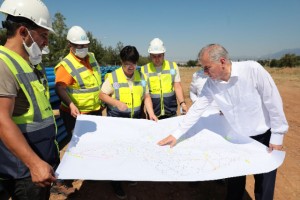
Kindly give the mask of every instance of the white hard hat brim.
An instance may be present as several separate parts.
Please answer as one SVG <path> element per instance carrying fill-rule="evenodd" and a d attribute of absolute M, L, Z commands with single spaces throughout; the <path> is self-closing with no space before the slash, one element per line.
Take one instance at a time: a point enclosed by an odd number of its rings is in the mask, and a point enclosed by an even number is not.
<path fill-rule="evenodd" d="M 154 51 L 148 50 L 148 53 L 153 54 L 161 54 L 166 52 L 164 50 L 158 51 Z"/>
<path fill-rule="evenodd" d="M 88 44 L 91 42 L 89 41 L 78 41 L 74 42 L 70 41 L 72 44 L 76 44 L 81 45 Z"/>
<path fill-rule="evenodd" d="M 50 31 L 51 33 L 56 34 L 56 33 L 52 28 L 40 25 L 37 26 L 39 26 Z"/>

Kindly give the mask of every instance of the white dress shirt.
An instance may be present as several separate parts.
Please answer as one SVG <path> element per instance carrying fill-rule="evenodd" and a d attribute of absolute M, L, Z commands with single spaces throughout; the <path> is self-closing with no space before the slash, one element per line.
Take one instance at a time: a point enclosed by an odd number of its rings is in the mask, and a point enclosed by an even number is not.
<path fill-rule="evenodd" d="M 280 145 L 282 144 L 284 135 L 288 129 L 288 124 L 283 109 L 282 101 L 278 90 L 271 76 L 258 62 L 252 61 L 245 61 L 241 62 L 232 62 L 232 65 L 230 78 L 227 82 L 218 80 L 213 80 L 209 78 L 203 88 L 199 97 L 189 110 L 180 124 L 179 127 L 172 135 L 177 139 L 185 133 L 186 133 L 191 126 L 196 123 L 199 118 L 208 107 L 211 102 L 215 100 L 220 109 L 231 126 L 236 133 L 247 136 L 254 136 L 262 134 L 271 128 L 272 136 L 271 134 L 270 144 Z"/>
<path fill-rule="evenodd" d="M 208 76 L 204 74 L 204 70 L 202 69 L 195 72 L 192 77 L 192 81 L 190 85 L 190 99 L 191 99 L 193 103 L 197 100 L 200 95 L 203 88 L 208 78 Z M 211 104 L 212 107 L 219 109 L 218 106 L 214 100 Z"/>
<path fill-rule="evenodd" d="M 203 69 L 202 69 L 195 72 L 192 77 L 192 81 L 190 85 L 190 99 L 193 101 L 191 102 L 195 102 L 200 94 L 203 87 L 208 77 L 209 76 L 205 76 Z"/>

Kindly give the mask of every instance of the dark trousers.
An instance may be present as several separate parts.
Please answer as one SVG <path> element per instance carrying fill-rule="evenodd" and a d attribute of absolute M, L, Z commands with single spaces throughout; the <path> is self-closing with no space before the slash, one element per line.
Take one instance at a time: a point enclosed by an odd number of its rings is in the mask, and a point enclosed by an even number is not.
<path fill-rule="evenodd" d="M 66 130 L 69 136 L 73 135 L 72 134 L 72 132 L 75 126 L 76 118 L 75 118 L 70 114 L 71 113 L 64 110 L 60 109 L 59 108 L 60 113 L 60 117 L 62 117 Z M 100 110 L 96 110 L 98 111 L 93 111 L 89 113 L 86 114 L 90 115 L 95 115 L 100 116 L 102 115 L 102 111 Z"/>
<path fill-rule="evenodd" d="M 36 185 L 32 182 L 31 177 L 26 178 L 13 180 L 1 180 L 1 183 L 5 191 L 12 199 L 13 200 L 48 200 L 50 196 L 50 186 L 48 187 L 40 187 Z"/>
<path fill-rule="evenodd" d="M 254 191 L 256 200 L 273 200 L 275 186 L 276 174 L 277 170 L 276 169 L 272 171 L 267 173 L 259 174 L 254 175 L 255 183 L 255 187 Z M 246 181 L 246 176 L 242 176 L 238 177 L 228 178 L 227 181 L 228 186 L 227 187 L 227 195 L 226 199 L 229 200 L 242 200 L 245 191 Z M 266 133 L 259 135 L 251 137 L 252 138 L 268 147 L 271 135 L 271 131 L 269 129 Z"/>
<path fill-rule="evenodd" d="M 165 115 L 158 117 L 159 120 L 164 119 L 175 117 L 178 115 L 176 114 L 174 115 Z"/>

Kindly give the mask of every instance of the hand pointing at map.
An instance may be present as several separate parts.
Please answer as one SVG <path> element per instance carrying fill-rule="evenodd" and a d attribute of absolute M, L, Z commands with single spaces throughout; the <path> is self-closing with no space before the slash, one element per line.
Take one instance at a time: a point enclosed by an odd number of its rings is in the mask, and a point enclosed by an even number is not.
<path fill-rule="evenodd" d="M 170 145 L 170 149 L 171 148 L 175 146 L 177 141 L 175 137 L 171 135 L 168 136 L 162 140 L 158 142 L 158 145 L 162 146 L 166 145 Z"/>

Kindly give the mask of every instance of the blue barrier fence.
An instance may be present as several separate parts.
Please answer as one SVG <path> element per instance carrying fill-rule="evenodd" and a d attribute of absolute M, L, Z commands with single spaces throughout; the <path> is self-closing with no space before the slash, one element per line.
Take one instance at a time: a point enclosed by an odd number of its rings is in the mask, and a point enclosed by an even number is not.
<path fill-rule="evenodd" d="M 46 75 L 47 76 L 50 93 L 50 102 L 53 110 L 54 110 L 58 109 L 60 104 L 60 100 L 58 96 L 56 95 L 55 90 L 55 79 L 54 68 L 52 67 L 45 67 Z M 66 129 L 63 122 L 62 118 L 60 116 L 56 116 L 57 130 L 58 128 L 57 136 L 56 138 L 58 142 L 61 142 L 67 135 Z M 103 81 L 105 75 L 119 68 L 121 66 L 102 66 L 100 67 L 101 71 L 102 81 Z"/>

